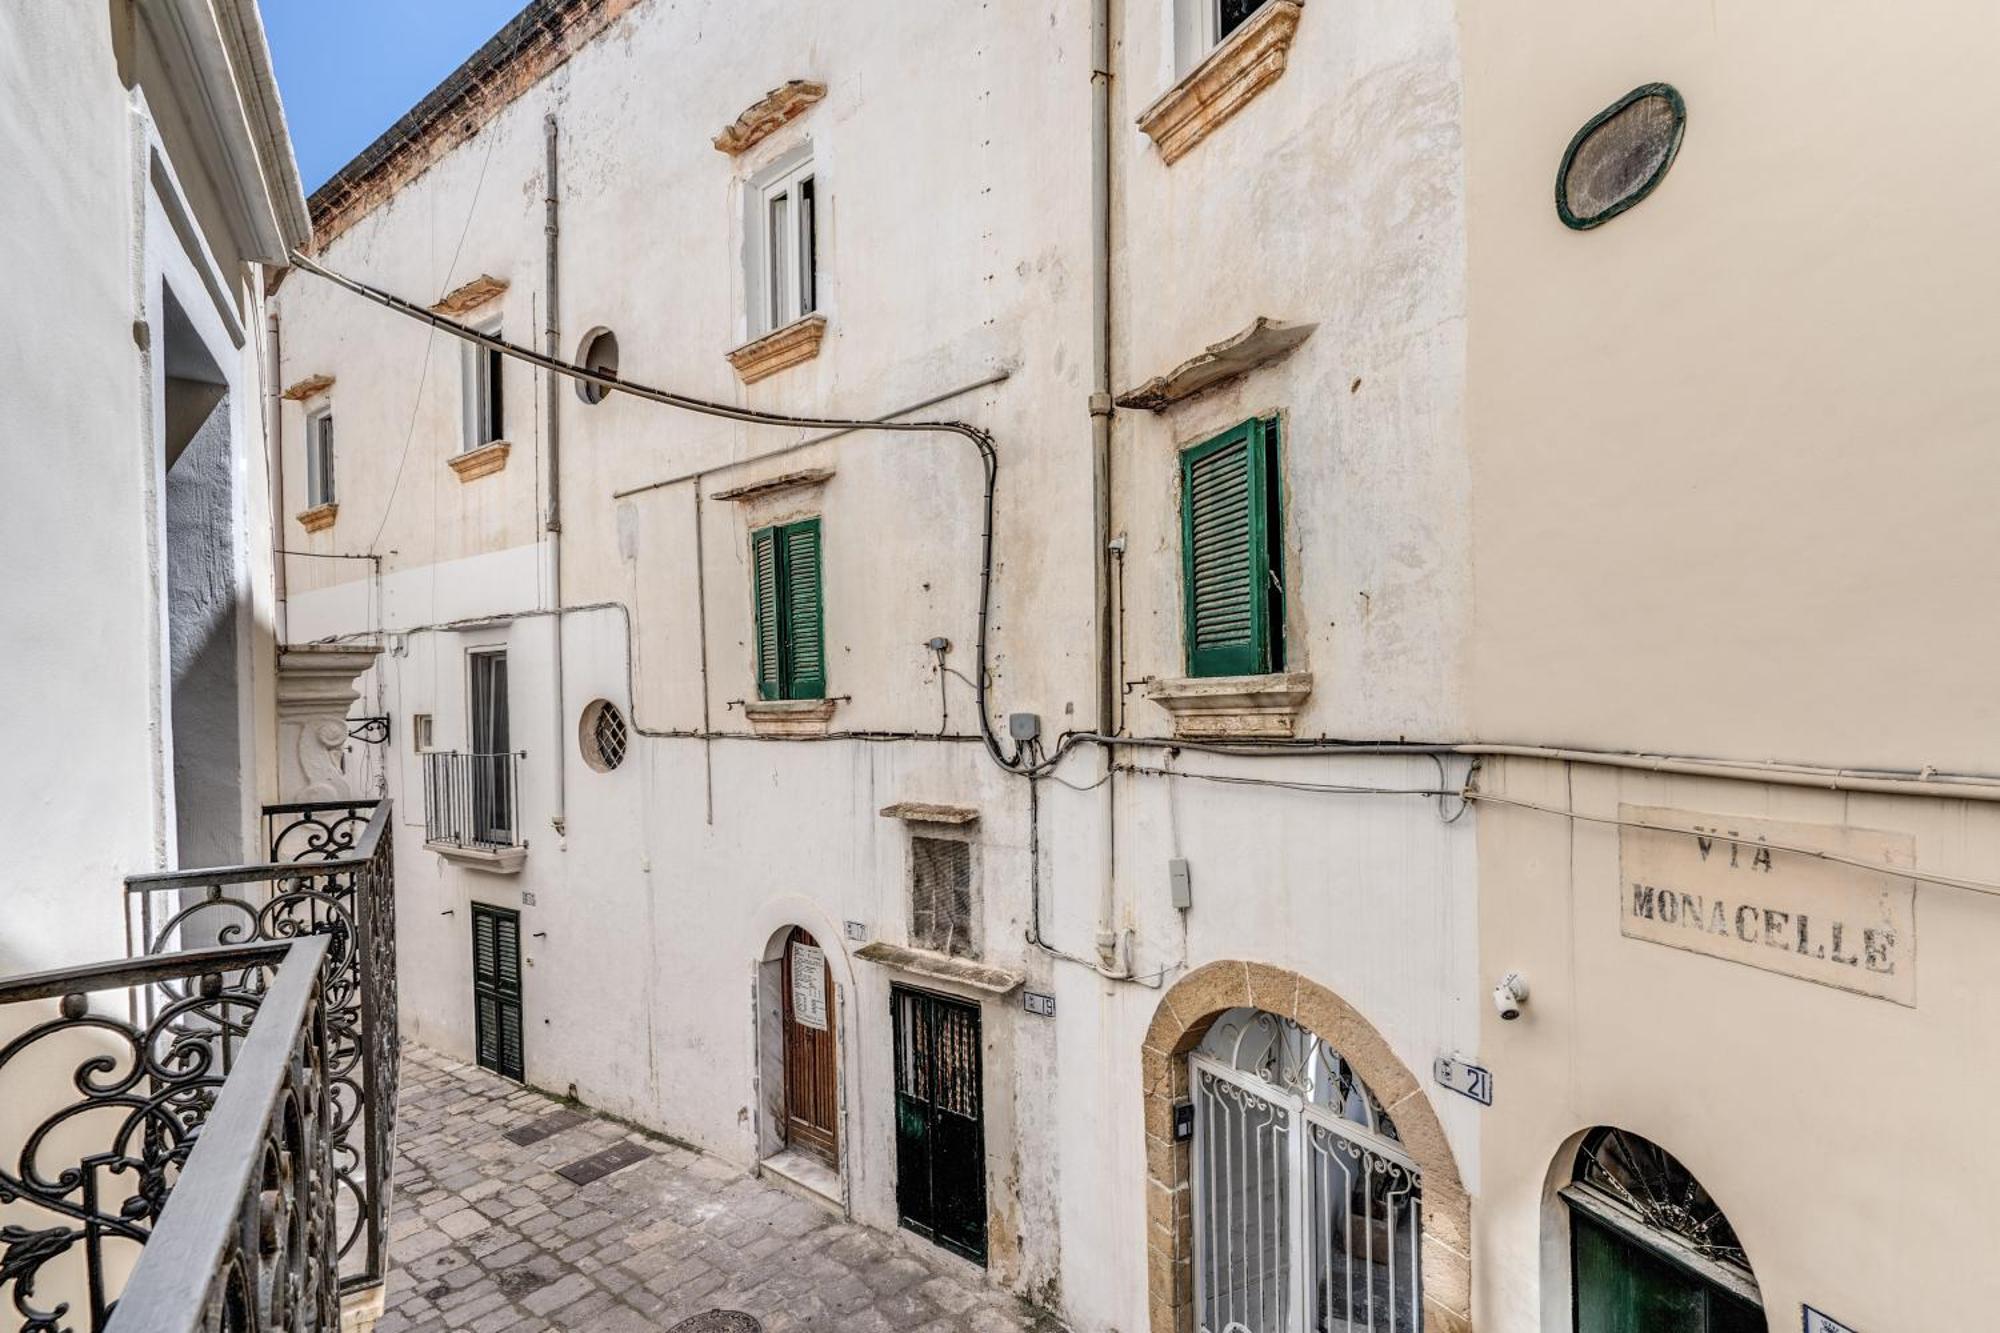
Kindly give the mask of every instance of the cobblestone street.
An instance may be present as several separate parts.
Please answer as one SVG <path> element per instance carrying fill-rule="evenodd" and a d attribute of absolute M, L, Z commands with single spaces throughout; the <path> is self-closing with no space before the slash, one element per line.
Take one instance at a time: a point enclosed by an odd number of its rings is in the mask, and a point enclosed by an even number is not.
<path fill-rule="evenodd" d="M 563 1103 L 413 1045 L 405 1050 L 391 1279 L 380 1333 L 472 1330 L 476 1333 L 626 1333 L 665 1329 L 712 1308 L 743 1310 L 761 1319 L 768 1333 L 809 1330 L 1006 1333 L 1059 1328 L 942 1255 L 926 1254 L 918 1243 L 841 1221 L 820 1207 L 724 1163 L 591 1116 L 562 1116 Z M 621 1146 L 649 1155 L 588 1183 L 574 1183 L 582 1160 Z"/>

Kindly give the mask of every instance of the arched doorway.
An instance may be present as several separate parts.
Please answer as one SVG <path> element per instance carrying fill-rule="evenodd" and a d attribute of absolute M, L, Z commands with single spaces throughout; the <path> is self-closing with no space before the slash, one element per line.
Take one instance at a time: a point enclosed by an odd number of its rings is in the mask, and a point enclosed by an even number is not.
<path fill-rule="evenodd" d="M 1186 975 L 1161 997 L 1141 1054 L 1147 1166 L 1148 1262 L 1152 1333 L 1300 1331 L 1466 1333 L 1471 1329 L 1470 1203 L 1435 1111 L 1410 1072 L 1372 1025 L 1341 998 L 1308 978 L 1266 964 L 1230 960 L 1207 964 Z M 1254 1165 L 1260 1132 L 1266 1168 L 1279 1183 L 1269 1195 L 1287 1211 L 1288 1232 L 1267 1211 L 1261 1235 L 1249 1215 L 1204 1223 L 1208 1235 L 1236 1238 L 1237 1269 L 1199 1278 L 1197 1209 L 1232 1196 L 1233 1177 L 1205 1187 L 1195 1176 L 1215 1163 L 1208 1138 L 1198 1159 L 1190 1130 L 1203 1131 L 1210 1135 L 1247 1134 L 1237 1160 Z M 1267 1274 L 1280 1271 L 1275 1249 L 1281 1239 L 1288 1250 L 1281 1269 L 1287 1295 L 1281 1319 L 1267 1303 L 1262 1324 L 1239 1316 L 1256 1309 L 1254 1299 L 1232 1307 L 1208 1300 L 1210 1285 L 1235 1290 L 1247 1273 L 1242 1260 L 1256 1254 Z M 1225 1101 L 1241 1093 L 1233 1108 L 1200 1106 L 1205 1071 Z M 1395 1234 L 1395 1299 L 1390 1301 L 1385 1259 L 1391 1232 Z M 1358 1251 L 1351 1288 L 1344 1262 Z M 1309 1217 L 1304 1202 L 1315 1196 L 1320 1202 Z"/>
<path fill-rule="evenodd" d="M 1575 1333 L 1762 1333 L 1766 1326 L 1758 1285 L 1743 1246 L 1725 1215 L 1698 1180 L 1668 1151 L 1643 1137 L 1611 1127 L 1597 1127 L 1583 1137 L 1568 1184 L 1559 1192 L 1569 1209 Z"/>
<path fill-rule="evenodd" d="M 810 1154 L 836 1170 L 839 1164 L 839 1104 L 836 1040 L 833 1024 L 833 983 L 826 959 L 815 937 L 801 927 L 793 927 L 785 942 L 781 964 L 784 1115 L 781 1128 L 785 1146 Z"/>

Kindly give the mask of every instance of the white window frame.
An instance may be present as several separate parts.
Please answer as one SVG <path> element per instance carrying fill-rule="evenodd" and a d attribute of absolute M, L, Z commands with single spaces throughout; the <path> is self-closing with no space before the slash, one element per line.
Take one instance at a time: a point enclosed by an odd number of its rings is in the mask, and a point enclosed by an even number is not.
<path fill-rule="evenodd" d="M 305 428 L 306 497 L 308 510 L 336 502 L 337 491 L 334 463 L 333 411 L 329 404 L 307 413 Z"/>
<path fill-rule="evenodd" d="M 1222 41 L 1220 12 L 1222 0 L 1174 0 L 1175 78 L 1184 76 L 1211 53 Z"/>
<path fill-rule="evenodd" d="M 491 377 L 493 368 L 504 364 L 505 357 L 477 343 L 464 342 L 462 354 L 462 453 L 467 453 L 504 439 L 504 433 L 494 427 L 491 410 Z M 501 337 L 502 323 L 497 317 L 473 326 L 477 331 L 496 338 Z M 504 408 L 504 376 L 499 387 Z M 505 425 L 503 412 L 501 427 Z"/>
<path fill-rule="evenodd" d="M 751 178 L 745 192 L 747 332 L 752 339 L 794 323 L 819 310 L 818 240 L 824 223 L 823 199 L 811 144 L 804 144 Z M 810 208 L 801 207 L 801 199 L 810 199 Z"/>

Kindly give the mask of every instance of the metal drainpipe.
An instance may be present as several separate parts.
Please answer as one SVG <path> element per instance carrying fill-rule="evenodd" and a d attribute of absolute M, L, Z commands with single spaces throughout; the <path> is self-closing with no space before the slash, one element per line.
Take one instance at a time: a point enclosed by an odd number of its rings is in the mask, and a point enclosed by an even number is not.
<path fill-rule="evenodd" d="M 275 309 L 270 309 L 266 295 L 267 310 L 265 356 L 266 401 L 265 432 L 268 465 L 270 470 L 270 513 L 273 568 L 274 612 L 277 645 L 281 649 L 288 644 L 287 565 L 282 550 L 284 546 L 283 509 L 284 500 L 282 430 L 281 364 L 279 343 L 280 319 Z"/>
<path fill-rule="evenodd" d="M 550 546 L 553 652 L 553 706 L 555 773 L 553 827 L 559 838 L 566 836 L 566 792 L 567 738 L 565 734 L 565 669 L 561 542 L 561 450 L 559 394 L 563 381 L 554 371 L 546 371 L 546 436 L 548 444 L 548 505 L 545 526 Z M 560 359 L 559 300 L 558 119 L 552 111 L 545 116 L 545 352 L 550 358 Z"/>
<path fill-rule="evenodd" d="M 1110 0 L 1092 0 L 1091 20 L 1092 284 L 1093 379 L 1089 405 L 1094 475 L 1094 563 L 1097 605 L 1097 723 L 1100 734 L 1115 735 L 1117 690 L 1111 606 L 1110 544 L 1113 518 L 1111 441 L 1110 347 L 1111 341 L 1111 65 Z M 1116 795 L 1110 770 L 1116 765 L 1115 748 L 1104 746 L 1104 852 L 1096 945 L 1102 971 L 1116 975 L 1118 934 L 1116 928 Z"/>

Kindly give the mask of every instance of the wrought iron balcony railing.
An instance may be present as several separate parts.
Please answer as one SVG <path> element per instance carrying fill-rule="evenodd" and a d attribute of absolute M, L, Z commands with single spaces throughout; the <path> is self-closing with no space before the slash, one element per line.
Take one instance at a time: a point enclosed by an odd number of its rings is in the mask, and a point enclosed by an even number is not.
<path fill-rule="evenodd" d="M 0 1159 L 0 1292 L 15 1312 L 0 1319 L 26 1333 L 215 1333 L 225 1330 L 334 1331 L 340 1319 L 334 1210 L 335 1114 L 328 1065 L 328 980 L 335 939 L 323 932 L 280 942 L 223 946 L 0 980 L 0 1029 L 15 1033 L 0 1048 L 0 1125 L 11 1139 Z"/>
<path fill-rule="evenodd" d="M 342 1288 L 353 1289 L 379 1284 L 385 1276 L 399 1052 L 396 1001 L 393 835 L 392 808 L 387 800 L 289 803 L 264 808 L 264 837 L 270 860 L 265 863 L 134 876 L 125 881 L 131 936 L 138 952 L 170 960 L 178 950 L 324 936 L 324 1041 L 315 1049 L 329 1097 L 332 1144 L 331 1234 Z M 155 1007 L 162 998 L 149 992 L 140 1000 Z"/>
<path fill-rule="evenodd" d="M 522 847 L 517 804 L 520 752 L 487 754 L 435 751 L 424 754 L 426 843 L 488 851 Z"/>

